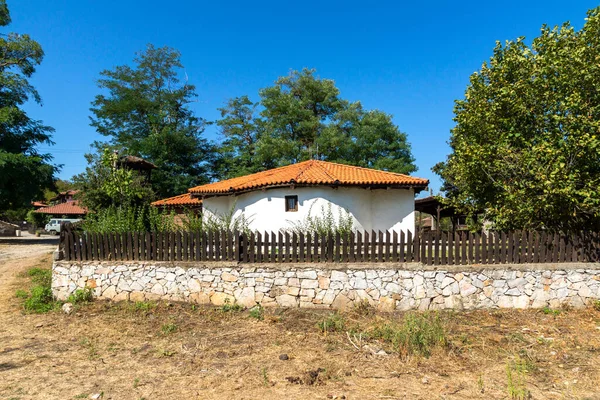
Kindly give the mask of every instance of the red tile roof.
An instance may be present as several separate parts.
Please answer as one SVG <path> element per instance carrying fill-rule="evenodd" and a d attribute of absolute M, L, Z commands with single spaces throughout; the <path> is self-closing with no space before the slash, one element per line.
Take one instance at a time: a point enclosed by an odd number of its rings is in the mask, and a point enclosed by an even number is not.
<path fill-rule="evenodd" d="M 265 187 L 276 187 L 292 185 L 312 185 L 369 186 L 397 186 L 423 189 L 429 184 L 428 180 L 397 173 L 340 164 L 316 160 L 309 160 L 295 164 L 266 171 L 191 188 L 188 192 L 196 194 L 224 194 L 254 190 Z"/>
<path fill-rule="evenodd" d="M 67 202 L 58 204 L 53 206 L 44 207 L 34 211 L 34 212 L 39 213 L 51 214 L 60 215 L 83 215 L 87 214 L 87 209 L 79 206 L 77 201 Z"/>
<path fill-rule="evenodd" d="M 168 198 L 155 201 L 150 204 L 153 206 L 159 207 L 168 206 L 192 206 L 197 207 L 202 205 L 202 200 L 198 198 L 193 198 L 189 192 L 184 194 Z"/>
<path fill-rule="evenodd" d="M 33 201 L 32 203 L 31 201 L 31 205 L 34 207 L 37 207 L 42 208 L 40 207 L 45 207 L 48 205 L 44 203 L 39 201 Z"/>

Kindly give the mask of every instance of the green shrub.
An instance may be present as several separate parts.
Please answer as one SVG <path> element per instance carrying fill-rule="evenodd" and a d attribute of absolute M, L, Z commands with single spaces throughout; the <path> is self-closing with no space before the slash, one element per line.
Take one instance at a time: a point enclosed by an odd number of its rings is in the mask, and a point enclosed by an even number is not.
<path fill-rule="evenodd" d="M 264 310 L 262 306 L 258 305 L 256 306 L 251 308 L 249 312 L 249 316 L 257 320 L 263 320 L 264 318 Z"/>
<path fill-rule="evenodd" d="M 229 298 L 226 298 L 224 303 L 221 307 L 221 311 L 224 312 L 240 312 L 244 310 L 243 306 L 238 304 L 234 301 L 232 304 Z"/>
<path fill-rule="evenodd" d="M 37 285 L 39 286 L 34 286 L 31 290 L 30 296 L 25 300 L 24 305 L 25 310 L 30 312 L 39 313 L 44 313 L 56 308 L 58 304 L 54 300 L 50 286 L 45 286 Z"/>
<path fill-rule="evenodd" d="M 93 301 L 93 290 L 90 288 L 85 287 L 87 288 L 82 289 L 78 289 L 68 297 L 67 302 L 73 303 L 74 304 L 87 303 Z"/>
<path fill-rule="evenodd" d="M 310 207 L 308 213 L 304 219 L 300 221 L 287 221 L 291 225 L 290 232 L 302 233 L 319 234 L 320 236 L 333 235 L 337 233 L 344 235 L 351 233 L 354 225 L 354 219 L 351 213 L 347 210 L 339 209 L 337 219 L 332 210 L 331 203 L 326 208 L 323 204 L 321 207 L 321 212 L 316 215 L 312 215 L 312 208 L 316 202 L 313 202 Z"/>
<path fill-rule="evenodd" d="M 346 327 L 346 322 L 344 316 L 336 312 L 327 316 L 323 320 L 318 322 L 317 326 L 323 333 L 344 331 Z"/>
<path fill-rule="evenodd" d="M 375 327 L 370 333 L 371 337 L 382 340 L 391 344 L 395 350 L 407 355 L 418 354 L 428 357 L 431 355 L 431 350 L 435 347 L 443 347 L 447 345 L 446 333 L 444 325 L 439 315 L 432 313 L 426 313 L 422 314 L 414 313 L 410 313 L 405 316 L 402 324 L 392 323 L 387 323 Z"/>
<path fill-rule="evenodd" d="M 18 289 L 15 293 L 15 297 L 22 299 L 26 299 L 29 297 L 29 293 L 24 290 L 20 289 Z"/>

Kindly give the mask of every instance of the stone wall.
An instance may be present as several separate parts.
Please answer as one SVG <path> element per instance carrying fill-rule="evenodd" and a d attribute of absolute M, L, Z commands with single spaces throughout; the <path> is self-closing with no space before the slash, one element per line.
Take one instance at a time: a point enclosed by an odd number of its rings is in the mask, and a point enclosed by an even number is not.
<path fill-rule="evenodd" d="M 438 269 L 417 264 L 369 264 L 347 265 L 308 264 L 291 266 L 283 264 L 260 265 L 169 263 L 83 263 L 60 261 L 54 264 L 52 285 L 55 296 L 63 301 L 78 288 L 90 287 L 98 298 L 135 301 L 154 300 L 185 301 L 208 304 L 221 305 L 227 300 L 251 307 L 258 303 L 264 306 L 332 308 L 343 309 L 355 302 L 366 301 L 383 311 L 416 309 L 423 310 L 433 309 L 522 308 L 558 307 L 565 304 L 580 308 L 594 299 L 600 299 L 600 265 L 594 264 L 471 266 L 457 266 Z"/>

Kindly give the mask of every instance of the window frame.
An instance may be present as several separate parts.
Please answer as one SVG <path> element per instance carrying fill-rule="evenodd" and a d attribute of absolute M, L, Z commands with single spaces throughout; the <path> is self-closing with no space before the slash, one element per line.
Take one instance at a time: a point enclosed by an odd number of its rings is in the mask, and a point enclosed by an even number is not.
<path fill-rule="evenodd" d="M 299 204 L 298 196 L 296 195 L 286 195 L 284 199 L 285 200 L 284 202 L 285 212 L 298 212 Z M 295 203 L 295 208 L 288 208 L 288 201 L 289 199 L 293 199 Z"/>

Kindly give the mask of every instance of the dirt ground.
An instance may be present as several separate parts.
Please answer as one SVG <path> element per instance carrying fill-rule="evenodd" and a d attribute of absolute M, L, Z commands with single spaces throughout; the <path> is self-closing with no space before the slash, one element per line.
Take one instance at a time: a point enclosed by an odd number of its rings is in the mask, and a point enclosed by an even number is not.
<path fill-rule="evenodd" d="M 8 250 L 0 243 L 0 254 L 13 254 L 0 259 L 0 399 L 77 399 L 96 395 L 102 399 L 387 399 L 509 399 L 507 367 L 518 358 L 528 365 L 524 384 L 533 399 L 600 399 L 600 312 L 593 309 L 562 311 L 556 315 L 535 311 L 479 311 L 441 314 L 446 326 L 449 346 L 435 351 L 428 359 L 422 356 L 400 357 L 388 344 L 372 341 L 364 348 L 359 337 L 340 332 L 324 334 L 316 326 L 330 313 L 305 310 L 267 310 L 263 321 L 250 318 L 248 311 L 226 313 L 218 309 L 181 304 L 160 304 L 146 309 L 140 305 L 97 302 L 79 307 L 71 316 L 60 312 L 37 315 L 24 313 L 21 300 L 15 298 L 15 290 L 28 288 L 29 280 L 23 273 L 33 266 L 50 268 L 52 245 L 41 248 L 12 244 L 24 248 Z M 359 313 L 355 311 L 342 315 L 350 323 L 358 326 L 403 319 L 403 314 Z M 387 354 L 372 354 L 382 348 Z"/>

